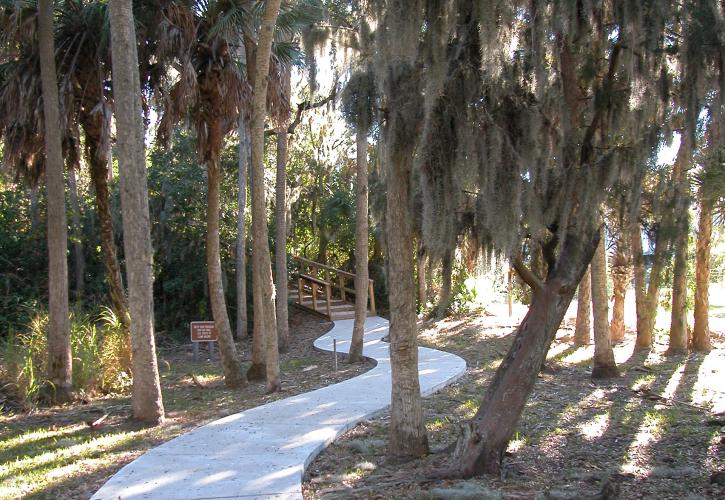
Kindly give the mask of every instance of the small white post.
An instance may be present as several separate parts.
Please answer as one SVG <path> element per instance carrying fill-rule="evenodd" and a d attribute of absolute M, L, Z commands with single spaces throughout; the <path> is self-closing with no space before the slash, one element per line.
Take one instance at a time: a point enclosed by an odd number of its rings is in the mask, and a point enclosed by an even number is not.
<path fill-rule="evenodd" d="M 338 365 L 337 346 L 337 341 L 335 337 L 333 340 L 334 365 L 334 369 L 336 373 L 338 370 Z"/>

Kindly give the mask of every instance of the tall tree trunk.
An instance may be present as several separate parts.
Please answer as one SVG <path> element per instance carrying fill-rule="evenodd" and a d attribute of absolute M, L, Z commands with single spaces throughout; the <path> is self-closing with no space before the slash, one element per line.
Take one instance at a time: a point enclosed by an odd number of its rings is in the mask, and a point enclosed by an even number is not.
<path fill-rule="evenodd" d="M 687 305 L 687 252 L 689 232 L 689 179 L 687 171 L 692 160 L 691 155 L 692 149 L 689 145 L 688 132 L 682 134 L 680 149 L 675 163 L 673 175 L 673 182 L 675 186 L 675 211 L 674 216 L 676 233 L 674 241 L 674 255 L 671 322 L 667 355 L 677 355 L 687 353 L 688 346 Z"/>
<path fill-rule="evenodd" d="M 631 279 L 631 271 L 629 246 L 627 243 L 628 238 L 624 230 L 620 229 L 617 239 L 614 256 L 611 267 L 611 274 L 613 286 L 613 306 L 612 319 L 610 327 L 610 339 L 615 343 L 623 341 L 625 332 L 624 311 L 626 292 Z"/>
<path fill-rule="evenodd" d="M 78 197 L 78 191 L 76 173 L 76 168 L 68 168 L 68 183 L 71 207 L 71 219 L 73 238 L 72 242 L 74 259 L 74 282 L 75 300 L 80 301 L 84 295 L 85 275 L 85 260 L 82 239 L 82 227 L 80 219 L 81 212 Z"/>
<path fill-rule="evenodd" d="M 465 478 L 486 473 L 498 474 L 506 447 L 518 424 L 527 399 L 536 381 L 549 349 L 573 296 L 576 287 L 581 281 L 598 241 L 597 232 L 582 230 L 574 234 L 567 234 L 555 267 L 547 276 L 546 280 L 533 288 L 531 305 L 525 317 L 517 329 L 512 345 L 497 370 L 473 419 L 465 423 L 453 456 L 453 466 L 457 474 Z"/>
<path fill-rule="evenodd" d="M 358 126 L 356 134 L 356 233 L 355 260 L 356 264 L 355 289 L 355 315 L 349 357 L 351 363 L 359 362 L 362 358 L 363 347 L 364 327 L 367 316 L 369 280 L 368 269 L 369 238 L 368 219 L 368 169 L 367 150 L 368 144 L 366 127 Z"/>
<path fill-rule="evenodd" d="M 49 317 L 48 340 L 48 378 L 53 386 L 52 399 L 57 402 L 64 402 L 71 399 L 72 369 L 68 296 L 67 243 L 67 233 L 61 133 L 62 129 L 60 118 L 57 79 L 55 60 L 53 20 L 53 2 L 46 0 L 39 0 L 39 46 L 45 132 L 45 147 L 47 198 L 47 234 L 49 261 Z"/>
<path fill-rule="evenodd" d="M 287 184 L 286 177 L 288 138 L 286 119 L 284 125 L 279 127 L 277 131 L 277 153 L 275 201 L 276 232 L 275 253 L 277 333 L 279 341 L 279 349 L 286 352 L 289 341 L 288 296 L 287 247 Z M 291 75 L 289 69 L 284 76 L 285 94 L 291 97 Z"/>
<path fill-rule="evenodd" d="M 241 365 L 232 334 L 230 322 L 228 317 L 222 279 L 222 272 L 220 256 L 220 237 L 219 232 L 220 210 L 220 170 L 217 158 L 213 156 L 207 160 L 207 180 L 208 184 L 207 203 L 207 221 L 206 252 L 209 293 L 213 316 L 218 335 L 219 348 L 224 374 L 225 385 L 230 388 L 237 388 L 245 386 L 247 381 Z M 210 132 L 210 136 L 215 137 L 214 133 Z"/>
<path fill-rule="evenodd" d="M 591 263 L 591 287 L 593 318 L 594 342 L 595 346 L 592 373 L 592 378 L 596 379 L 614 377 L 619 375 L 614 356 L 611 341 L 609 336 L 608 303 L 605 242 L 603 233 Z"/>
<path fill-rule="evenodd" d="M 635 302 L 636 310 L 636 349 L 649 349 L 652 344 L 651 337 L 648 343 L 644 342 L 646 339 L 641 339 L 644 329 L 642 322 L 646 299 L 646 289 L 641 230 L 639 222 L 635 217 L 628 226 L 632 256 L 632 263 L 634 279 Z"/>
<path fill-rule="evenodd" d="M 264 166 L 263 162 L 264 144 L 264 125 L 266 114 L 266 99 L 269 76 L 269 62 L 274 29 L 280 6 L 280 0 L 267 0 L 262 20 L 255 62 L 256 70 L 252 107 L 251 138 L 252 167 L 253 171 L 252 184 L 253 278 L 256 283 L 254 291 L 255 335 L 263 335 L 266 346 L 266 387 L 268 392 L 274 392 L 282 389 L 279 373 L 279 359 L 275 305 L 268 238 L 264 184 Z"/>
<path fill-rule="evenodd" d="M 451 250 L 447 250 L 442 257 L 442 285 L 436 315 L 438 319 L 442 319 L 447 315 L 450 308 L 451 302 L 452 277 L 453 269 L 453 253 Z"/>
<path fill-rule="evenodd" d="M 131 327 L 133 374 L 132 401 L 134 418 L 159 425 L 165 418 L 155 349 L 153 299 L 153 257 L 144 146 L 144 130 L 134 22 L 131 0 L 114 0 L 109 4 L 110 12 L 111 37 L 113 68 L 113 84 L 116 112 L 117 141 L 125 255 L 131 317 Z"/>
<path fill-rule="evenodd" d="M 696 249 L 696 283 L 694 313 L 694 324 L 692 346 L 695 351 L 708 352 L 712 348 L 710 339 L 709 322 L 709 293 L 710 271 L 710 255 L 713 212 L 713 201 L 701 197 Z"/>
<path fill-rule="evenodd" d="M 412 247 L 413 236 L 409 210 L 410 160 L 399 154 L 391 156 L 393 160 L 388 164 L 387 185 L 387 220 L 397 222 L 386 226 L 386 238 L 389 260 L 390 339 L 391 343 L 390 350 L 392 373 L 392 384 L 390 450 L 391 455 L 401 457 L 417 457 L 428 453 L 428 441 L 424 424 L 418 372 L 417 330 L 416 326 L 414 273 Z"/>
<path fill-rule="evenodd" d="M 236 314 L 237 328 L 237 338 L 246 338 L 248 334 L 248 326 L 246 280 L 246 235 L 245 214 L 247 198 L 247 176 L 250 154 L 249 123 L 243 112 L 240 116 L 238 129 L 239 141 L 238 180 L 238 205 L 236 247 L 236 280 L 237 310 Z"/>
<path fill-rule="evenodd" d="M 420 312 L 426 307 L 427 300 L 426 277 L 426 257 L 425 248 L 423 245 L 422 240 L 420 237 L 418 241 L 417 260 L 417 275 L 418 297 L 418 306 Z"/>
<path fill-rule="evenodd" d="M 576 346 L 586 346 L 590 344 L 591 340 L 591 268 L 588 267 L 579 285 L 577 301 L 577 311 L 574 341 Z"/>

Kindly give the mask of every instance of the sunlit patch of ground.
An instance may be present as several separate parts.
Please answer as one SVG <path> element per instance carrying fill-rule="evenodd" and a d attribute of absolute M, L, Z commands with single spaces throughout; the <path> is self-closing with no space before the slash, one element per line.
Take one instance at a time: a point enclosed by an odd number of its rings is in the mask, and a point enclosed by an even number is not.
<path fill-rule="evenodd" d="M 212 420 L 277 399 L 301 393 L 355 376 L 371 368 L 373 364 L 365 363 L 352 366 L 340 362 L 339 371 L 335 372 L 331 355 L 313 350 L 312 342 L 332 325 L 316 316 L 291 310 L 291 344 L 289 350 L 280 356 L 283 392 L 267 396 L 263 383 L 255 383 L 242 390 L 233 391 L 224 387 L 220 363 L 216 361 L 192 361 L 191 345 L 172 345 L 159 351 L 162 388 L 167 417 L 166 424 L 157 428 L 145 428 L 130 420 L 131 408 L 129 396 L 111 396 L 76 405 L 35 410 L 29 413 L 19 412 L 7 404 L 0 411 L 0 499 L 25 497 L 74 499 L 87 498 L 121 467 L 154 446 Z M 238 342 L 238 348 L 244 360 L 249 358 L 248 341 Z M 108 415 L 95 429 L 88 426 L 104 415 Z"/>
<path fill-rule="evenodd" d="M 423 402 L 432 454 L 409 464 L 390 463 L 386 456 L 387 414 L 359 425 L 328 448 L 308 469 L 304 486 L 306 498 L 426 498 L 430 497 L 467 498 L 529 498 L 548 489 L 574 499 L 596 494 L 606 477 L 620 489 L 621 498 L 724 498 L 725 489 L 709 482 L 712 472 L 725 469 L 725 426 L 717 412 L 725 410 L 725 339 L 715 322 L 712 353 L 665 358 L 667 331 L 658 329 L 655 347 L 648 353 L 634 353 L 634 333 L 630 328 L 625 341 L 615 347 L 615 356 L 622 372 L 621 378 L 600 382 L 590 380 L 593 346 L 578 348 L 572 344 L 574 304 L 549 353 L 547 367 L 540 375 L 507 453 L 503 477 L 462 481 L 434 479 L 436 471 L 441 471 L 457 438 L 461 422 L 473 416 L 481 396 L 512 340 L 511 334 L 527 309 L 517 305 L 511 318 L 505 305 L 487 308 L 489 313 L 421 325 L 420 343 L 456 353 L 466 359 L 469 368 L 465 377 Z M 343 474 L 362 462 L 373 464 L 351 478 Z M 657 325 L 667 324 L 668 312 L 664 312 Z M 634 316 L 628 315 L 630 326 Z"/>

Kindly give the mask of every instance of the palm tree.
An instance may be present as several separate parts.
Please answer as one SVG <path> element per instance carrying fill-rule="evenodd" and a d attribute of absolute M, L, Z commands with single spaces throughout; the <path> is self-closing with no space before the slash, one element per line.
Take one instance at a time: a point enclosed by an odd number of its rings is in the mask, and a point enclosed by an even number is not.
<path fill-rule="evenodd" d="M 48 228 L 47 232 L 49 259 L 49 320 L 48 343 L 48 377 L 53 386 L 54 400 L 63 402 L 71 399 L 72 367 L 68 297 L 67 246 L 67 235 L 65 193 L 63 176 L 62 129 L 60 116 L 53 32 L 53 5 L 51 0 L 39 0 L 38 9 L 38 37 L 40 66 L 43 94 L 45 153 L 45 166 L 48 206 Z"/>
<path fill-rule="evenodd" d="M 56 13 L 55 44 L 58 61 L 57 69 L 60 82 L 60 103 L 65 125 L 61 131 L 65 140 L 74 135 L 71 131 L 78 122 L 85 133 L 86 155 L 94 185 L 101 232 L 101 243 L 110 295 L 114 309 L 124 325 L 128 325 L 127 310 L 114 238 L 108 184 L 111 135 L 110 122 L 110 107 L 107 97 L 108 54 L 106 4 L 84 0 L 71 0 L 60 3 Z M 44 140 L 44 133 L 40 121 L 42 104 L 37 46 L 32 40 L 33 32 L 27 29 L 37 13 L 36 4 L 3 0 L 3 8 L 0 17 L 0 43 L 9 55 L 9 62 L 4 65 L 0 82 L 0 136 L 4 136 L 6 160 L 32 182 L 43 174 L 44 164 L 39 160 Z M 72 148 L 78 148 L 78 140 L 65 142 Z M 66 150 L 66 156 L 79 154 Z"/>
<path fill-rule="evenodd" d="M 602 234 L 593 258 L 591 262 L 591 287 L 594 339 L 595 346 L 592 373 L 592 378 L 605 378 L 617 376 L 618 372 L 612 348 L 608 316 L 608 300 L 606 276 L 606 256 L 604 230 L 602 229 Z"/>
<path fill-rule="evenodd" d="M 113 88 L 116 107 L 117 143 L 119 154 L 119 172 L 124 233 L 124 243 L 131 315 L 131 336 L 133 348 L 133 384 L 132 399 L 134 415 L 137 419 L 159 424 L 164 420 L 164 413 L 155 348 L 153 306 L 151 225 L 149 214 L 144 145 L 144 129 L 141 106 L 141 92 L 134 20 L 130 0 L 113 0 L 110 4 L 111 38 L 113 58 Z"/>

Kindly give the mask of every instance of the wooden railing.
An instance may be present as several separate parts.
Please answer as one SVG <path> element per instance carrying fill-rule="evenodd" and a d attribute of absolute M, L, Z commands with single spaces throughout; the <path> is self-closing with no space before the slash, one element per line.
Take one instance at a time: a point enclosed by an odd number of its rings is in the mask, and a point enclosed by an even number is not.
<path fill-rule="evenodd" d="M 298 270 L 296 274 L 298 291 L 298 303 L 302 305 L 305 288 L 307 283 L 312 300 L 313 309 L 318 310 L 317 301 L 321 299 L 326 301 L 325 307 L 328 316 L 332 316 L 331 303 L 334 295 L 346 303 L 350 294 L 355 295 L 354 284 L 356 275 L 336 268 L 315 262 L 299 256 L 292 256 L 292 260 L 296 263 Z M 373 316 L 376 312 L 374 289 L 374 280 L 368 279 L 368 310 Z M 353 289 L 347 286 L 348 282 L 352 282 Z M 323 297 L 319 297 L 320 291 L 324 293 Z"/>

